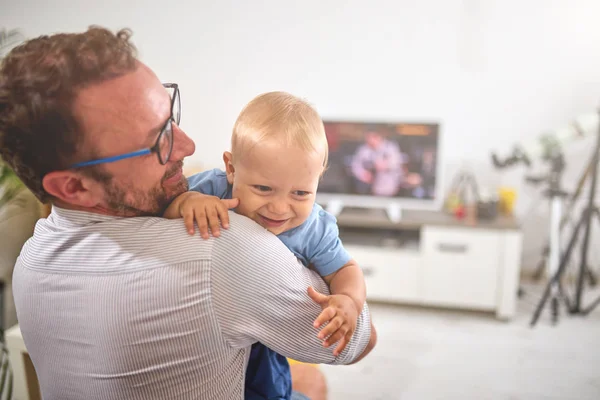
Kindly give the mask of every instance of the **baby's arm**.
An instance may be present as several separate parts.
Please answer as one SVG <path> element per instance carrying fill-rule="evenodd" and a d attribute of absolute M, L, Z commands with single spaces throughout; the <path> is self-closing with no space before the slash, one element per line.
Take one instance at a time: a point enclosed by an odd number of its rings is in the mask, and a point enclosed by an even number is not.
<path fill-rule="evenodd" d="M 319 302 L 323 310 L 315 321 L 314 326 L 328 325 L 320 333 L 319 338 L 326 339 L 323 344 L 328 347 L 335 343 L 339 342 L 334 350 L 334 354 L 339 354 L 345 347 L 355 330 L 357 318 L 363 308 L 366 297 L 366 287 L 361 269 L 344 248 L 340 239 L 336 218 L 316 205 L 312 215 L 311 223 L 306 226 L 304 233 L 307 237 L 303 241 L 303 247 L 298 253 L 306 255 L 306 260 L 323 278 L 329 286 L 331 295 L 327 296 L 324 301 Z"/>
<path fill-rule="evenodd" d="M 334 273 L 324 276 L 323 278 L 329 286 L 331 294 L 336 294 L 345 295 L 351 298 L 356 307 L 357 313 L 360 313 L 366 300 L 366 287 L 362 270 L 358 264 L 353 260 L 350 261 Z"/>
<path fill-rule="evenodd" d="M 229 221 L 228 209 L 237 206 L 239 200 L 224 200 L 228 195 L 228 184 L 227 177 L 224 171 L 217 169 L 213 169 L 194 174 L 188 178 L 189 191 L 180 195 L 174 200 L 163 214 L 163 218 L 176 219 L 183 217 L 186 228 L 191 235 L 194 234 L 194 219 L 197 222 L 201 236 L 205 239 L 209 239 L 209 227 L 212 234 L 216 237 L 220 235 L 219 224 L 219 219 L 223 228 L 228 229 Z"/>
<path fill-rule="evenodd" d="M 238 199 L 221 199 L 217 197 L 196 192 L 187 192 L 180 195 L 172 202 L 162 216 L 169 219 L 175 219 L 183 217 L 185 226 L 190 234 L 194 234 L 194 220 L 197 224 L 201 235 L 204 239 L 209 239 L 209 228 L 213 236 L 218 237 L 220 234 L 219 225 L 221 224 L 226 230 L 229 225 L 229 218 L 228 209 L 238 206 Z"/>
<path fill-rule="evenodd" d="M 326 323 L 328 324 L 319 334 L 319 339 L 325 339 L 324 346 L 328 347 L 335 343 L 339 343 L 334 350 L 334 355 L 338 355 L 343 351 L 356 329 L 357 318 L 361 311 L 366 299 L 366 289 L 361 268 L 352 260 L 337 271 L 323 277 L 330 289 L 331 295 L 328 296 L 322 295 L 324 300 L 319 303 L 323 310 L 315 321 L 314 326 L 319 327 Z"/>

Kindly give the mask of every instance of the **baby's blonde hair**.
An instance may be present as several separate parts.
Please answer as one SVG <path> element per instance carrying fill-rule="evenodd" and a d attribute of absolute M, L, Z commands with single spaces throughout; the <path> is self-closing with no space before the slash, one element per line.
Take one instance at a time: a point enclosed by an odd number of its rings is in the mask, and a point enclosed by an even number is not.
<path fill-rule="evenodd" d="M 328 149 L 326 136 L 323 123 L 318 113 L 309 103 L 304 100 L 285 92 L 276 91 L 262 94 L 256 97 L 245 106 L 238 117 L 234 126 L 231 142 L 232 159 L 235 162 L 241 158 L 257 144 L 266 141 L 273 141 L 283 146 L 290 147 L 298 147 L 302 150 L 315 152 L 324 151 L 323 167 L 327 165 L 328 157 Z"/>

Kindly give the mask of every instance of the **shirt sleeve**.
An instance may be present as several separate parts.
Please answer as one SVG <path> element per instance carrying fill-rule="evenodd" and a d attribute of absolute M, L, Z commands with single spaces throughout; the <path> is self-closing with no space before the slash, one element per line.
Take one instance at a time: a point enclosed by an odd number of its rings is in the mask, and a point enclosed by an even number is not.
<path fill-rule="evenodd" d="M 189 190 L 199 192 L 208 195 L 216 196 L 222 199 L 226 197 L 228 190 L 228 183 L 226 174 L 223 170 L 216 169 L 201 172 L 193 175 L 188 178 Z"/>
<path fill-rule="evenodd" d="M 329 294 L 327 285 L 315 272 L 304 267 L 277 237 L 265 230 L 249 219 L 230 212 L 231 226 L 215 239 L 212 256 L 213 264 L 211 270 L 212 299 L 222 333 L 230 346 L 237 348 L 249 347 L 256 342 L 260 342 L 283 356 L 307 363 L 349 364 L 362 354 L 370 339 L 370 315 L 366 304 L 358 319 L 356 331 L 346 349 L 338 357 L 333 356 L 333 347 L 325 348 L 317 337 L 319 329 L 313 328 L 313 323 L 321 311 L 321 307 L 310 299 L 307 292 L 309 286 L 322 293 Z"/>
<path fill-rule="evenodd" d="M 315 204 L 314 218 L 306 230 L 307 237 L 304 241 L 306 247 L 304 251 L 308 262 L 321 276 L 326 276 L 337 271 L 345 265 L 351 260 L 351 256 L 345 249 L 339 237 L 339 231 L 336 218 L 332 215 L 324 210 L 319 206 Z"/>

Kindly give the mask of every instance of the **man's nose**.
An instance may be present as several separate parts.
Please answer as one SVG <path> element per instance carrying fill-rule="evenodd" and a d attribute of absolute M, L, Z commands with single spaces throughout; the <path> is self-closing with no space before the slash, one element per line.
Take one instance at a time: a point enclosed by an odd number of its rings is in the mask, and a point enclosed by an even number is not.
<path fill-rule="evenodd" d="M 192 139 L 187 136 L 184 131 L 179 128 L 174 122 L 173 125 L 173 148 L 170 159 L 174 161 L 179 161 L 191 155 L 195 152 L 195 144 Z"/>

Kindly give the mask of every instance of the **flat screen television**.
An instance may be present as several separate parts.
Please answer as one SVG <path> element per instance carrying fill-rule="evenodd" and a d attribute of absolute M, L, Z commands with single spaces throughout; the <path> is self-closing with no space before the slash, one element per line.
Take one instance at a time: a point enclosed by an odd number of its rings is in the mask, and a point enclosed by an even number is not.
<path fill-rule="evenodd" d="M 336 215 L 341 207 L 382 208 L 387 209 L 391 219 L 399 219 L 400 209 L 435 209 L 441 206 L 439 188 L 440 178 L 439 163 L 439 123 L 398 123 L 339 121 L 324 120 L 324 124 L 329 147 L 329 159 L 328 166 L 321 180 L 317 194 L 317 202 L 328 207 Z"/>

